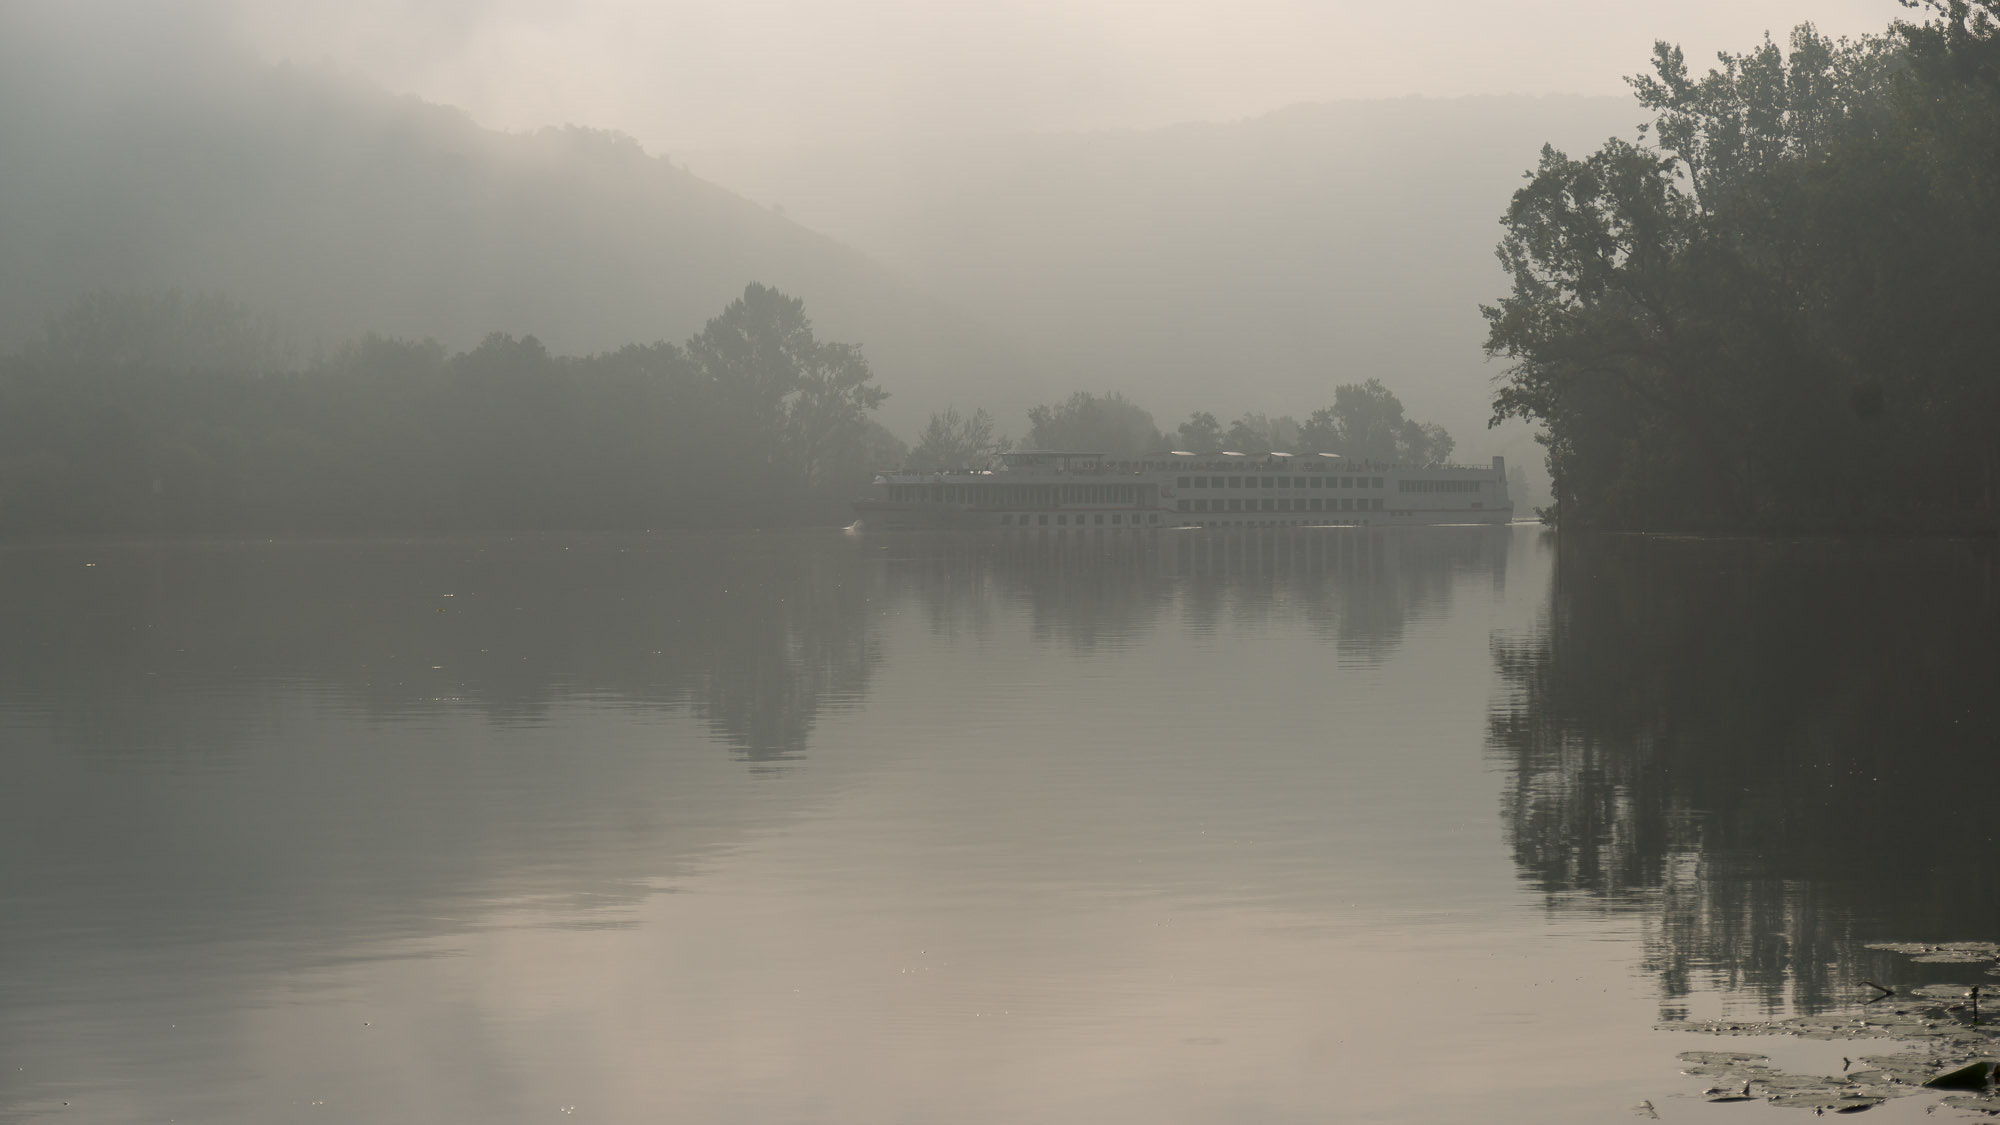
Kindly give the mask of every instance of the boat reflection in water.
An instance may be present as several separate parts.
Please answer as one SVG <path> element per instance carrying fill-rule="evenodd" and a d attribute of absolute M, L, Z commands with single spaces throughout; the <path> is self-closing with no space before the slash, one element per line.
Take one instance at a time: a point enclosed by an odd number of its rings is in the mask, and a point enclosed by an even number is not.
<path fill-rule="evenodd" d="M 1082 649 L 1131 641 L 1154 630 L 1164 616 L 1174 615 L 1198 635 L 1228 621 L 1251 626 L 1276 614 L 1308 622 L 1341 652 L 1356 658 L 1379 659 L 1392 651 L 1408 624 L 1449 611 L 1453 586 L 1471 574 L 1488 580 L 1495 595 L 1504 590 L 1510 539 L 1507 530 L 1475 525 L 1396 529 L 1328 528 L 1100 532 L 1090 529 L 1028 534 L 989 532 L 896 533 L 871 537 L 895 574 L 892 586 L 909 589 L 943 629 L 957 629 L 1017 612 L 1028 614 L 1038 636 Z"/>

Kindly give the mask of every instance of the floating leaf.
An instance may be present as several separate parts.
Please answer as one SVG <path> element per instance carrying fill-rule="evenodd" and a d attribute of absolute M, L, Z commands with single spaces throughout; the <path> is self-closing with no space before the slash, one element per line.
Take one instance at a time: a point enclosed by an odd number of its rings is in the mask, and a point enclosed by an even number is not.
<path fill-rule="evenodd" d="M 1824 1110 L 1847 1113 L 1863 1111 L 1883 1103 L 1887 1099 L 1880 1096 L 1867 1096 L 1838 1093 L 1802 1092 L 1781 1095 L 1770 1099 L 1771 1104 L 1785 1107 Z"/>
<path fill-rule="evenodd" d="M 1864 948 L 1908 955 L 1917 963 L 1972 963 L 2000 960 L 2000 945 L 1992 942 L 1950 942 L 1946 943 L 1871 943 Z"/>
<path fill-rule="evenodd" d="M 1677 1056 L 1683 1061 L 1694 1063 L 1723 1065 L 1753 1063 L 1758 1064 L 1768 1063 L 1768 1056 L 1745 1052 L 1713 1051 L 1686 1051 Z"/>
<path fill-rule="evenodd" d="M 1702 1096 L 1713 1102 L 1767 1099 L 1774 1105 L 1839 1113 L 1861 1113 L 1889 1099 L 1944 1085 L 1974 1091 L 1945 1098 L 1943 1103 L 1954 1108 L 2000 1115 L 2000 1094 L 1986 1094 L 1986 1081 L 1997 1069 L 1991 1060 L 2000 1053 L 2000 998 L 1993 1004 L 1996 1022 L 1972 1024 L 1971 985 L 1934 983 L 1905 990 L 1899 1000 L 1886 999 L 1845 1009 L 1770 1021 L 1679 1021 L 1657 1025 L 1663 1030 L 1692 1031 L 1721 1036 L 1780 1035 L 1819 1040 L 1890 1040 L 1911 1047 L 1901 1054 L 1862 1056 L 1849 1064 L 1862 1067 L 1832 1078 L 1792 1073 L 1774 1067 L 1766 1055 L 1735 1051 L 1691 1051 L 1680 1054 L 1687 1073 L 1717 1080 Z M 1869 947 L 1904 954 L 1929 963 L 1970 963 L 1994 958 L 2000 949 L 1991 943 L 1886 943 Z"/>

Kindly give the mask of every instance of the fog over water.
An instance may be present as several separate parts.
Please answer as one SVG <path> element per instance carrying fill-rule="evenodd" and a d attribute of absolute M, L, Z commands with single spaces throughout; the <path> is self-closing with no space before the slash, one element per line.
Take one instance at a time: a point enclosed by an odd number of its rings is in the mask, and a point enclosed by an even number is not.
<path fill-rule="evenodd" d="M 2000 1049 L 1971 992 L 2000 971 L 1994 756 L 2000 681 L 2000 320 L 2000 0 L 1908 8 L 1889 0 L 1475 3 L 804 0 L 0 0 L 0 1121 L 817 1122 L 1795 1121 L 1804 1106 L 1908 1123 L 2000 1107 L 2000 1088 L 1954 1108 L 1924 1078 Z"/>
<path fill-rule="evenodd" d="M 1648 1099 L 1667 1120 L 1764 1120 L 1751 1105 L 1716 1119 L 1675 1055 L 1732 1044 L 1654 1025 L 1723 1015 L 1752 1018 L 1857 1005 L 1863 980 L 1962 980 L 1967 967 L 1901 964 L 1865 944 L 1986 934 L 1997 921 L 1989 786 L 1935 783 L 1980 773 L 1992 730 L 1993 562 L 1986 547 L 1584 540 L 1519 527 L 1017 538 L 809 533 L 351 542 L 120 544 L 0 551 L 0 575 L 44 594 L 0 609 L 0 724 L 8 749 L 0 871 L 9 906 L 0 997 L 0 1120 L 38 1120 L 62 1107 L 95 1121 L 292 1119 L 315 1109 L 365 1121 L 628 1120 L 662 1115 L 760 1120 L 1612 1120 Z M 1968 608 L 1954 625 L 1925 624 L 1940 600 Z M 1828 616 L 1828 594 L 1874 591 Z M 1886 578 L 1916 565 L 1933 577 L 1917 586 Z"/>

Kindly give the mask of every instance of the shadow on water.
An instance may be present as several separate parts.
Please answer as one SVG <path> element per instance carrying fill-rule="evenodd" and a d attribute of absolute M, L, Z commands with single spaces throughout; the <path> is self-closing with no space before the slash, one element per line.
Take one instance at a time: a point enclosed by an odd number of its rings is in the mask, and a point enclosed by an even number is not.
<path fill-rule="evenodd" d="M 1632 909 L 1646 921 L 1648 968 L 1659 977 L 1665 1018 L 1685 1015 L 1684 997 L 1701 987 L 1743 991 L 1773 1011 L 1788 1006 L 1810 1011 L 1868 996 L 1858 981 L 1909 970 L 1864 943 L 1989 938 L 2000 931 L 2000 872 L 1995 869 L 1995 736 L 2000 720 L 2000 599 L 1991 544 L 1958 542 L 1761 541 L 1569 536 L 1560 544 L 1546 616 L 1531 634 L 1497 641 L 1493 653 L 1506 693 L 1491 715 L 1489 748 L 1509 772 L 1502 813 L 1520 875 L 1545 893 L 1551 909 Z"/>

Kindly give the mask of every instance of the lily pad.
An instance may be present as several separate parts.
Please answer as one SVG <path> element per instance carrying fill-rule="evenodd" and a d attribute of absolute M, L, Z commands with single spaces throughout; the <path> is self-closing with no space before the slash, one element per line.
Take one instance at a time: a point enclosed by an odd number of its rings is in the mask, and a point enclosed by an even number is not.
<path fill-rule="evenodd" d="M 1830 1111 L 1844 1113 L 1860 1112 L 1881 1104 L 1888 1099 L 1881 1096 L 1868 1096 L 1839 1093 L 1830 1094 L 1801 1092 L 1786 1094 L 1769 1099 L 1771 1104 L 1788 1107 Z"/>
<path fill-rule="evenodd" d="M 1989 1094 L 1956 1094 L 1942 1098 L 1940 1104 L 1954 1109 L 1996 1115 L 2000 1115 L 2000 1096 Z"/>
<path fill-rule="evenodd" d="M 2000 960 L 2000 943 L 1987 942 L 1906 943 L 1871 943 L 1864 948 L 1908 955 L 1915 963 L 1976 963 Z"/>
<path fill-rule="evenodd" d="M 1856 1004 L 1850 1008 L 1770 1021 L 1671 1022 L 1658 1025 L 1662 1030 L 1692 1031 L 1721 1036 L 1779 1035 L 1822 1040 L 1887 1040 L 1911 1048 L 1898 1054 L 1862 1056 L 1848 1062 L 1849 1069 L 1839 1077 L 1793 1074 L 1773 1066 L 1767 1056 L 1742 1051 L 1691 1051 L 1680 1054 L 1687 1073 L 1713 1079 L 1715 1084 L 1702 1095 L 1708 1101 L 1768 1100 L 1775 1105 L 1840 1113 L 1865 1112 L 1889 1098 L 1955 1086 L 1968 1092 L 1944 1097 L 1942 1105 L 2000 1116 L 2000 1093 L 1988 1093 L 1987 1081 L 2000 1066 L 1991 1061 L 2000 1054 L 2000 995 L 1993 999 L 1994 1024 L 1971 1022 L 1970 984 L 1930 984 L 1903 990 L 1898 998 Z M 2000 948 L 1991 942 L 1885 943 L 1870 948 L 1903 954 L 1928 963 L 1971 963 L 1994 959 Z"/>
<path fill-rule="evenodd" d="M 1716 1051 L 1684 1051 L 1678 1057 L 1683 1061 L 1693 1063 L 1719 1065 L 1768 1064 L 1768 1056 L 1746 1052 Z"/>
<path fill-rule="evenodd" d="M 1908 991 L 1910 995 L 1929 999 L 1948 1000 L 1967 1000 L 1973 986 L 1953 983 L 1926 984 Z"/>

